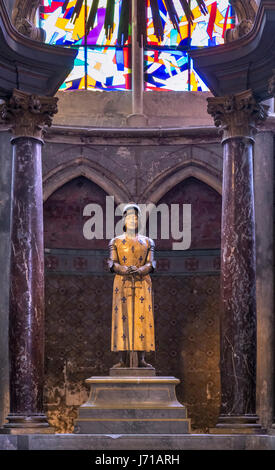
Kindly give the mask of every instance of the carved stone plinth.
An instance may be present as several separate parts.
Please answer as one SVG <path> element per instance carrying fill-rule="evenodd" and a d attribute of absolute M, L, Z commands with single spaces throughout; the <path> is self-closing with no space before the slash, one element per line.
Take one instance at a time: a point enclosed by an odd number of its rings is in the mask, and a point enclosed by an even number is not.
<path fill-rule="evenodd" d="M 90 387 L 90 395 L 88 401 L 79 408 L 78 417 L 75 422 L 75 433 L 92 434 L 185 434 L 190 433 L 190 421 L 187 417 L 187 409 L 176 400 L 175 387 L 180 381 L 173 377 L 142 376 L 142 370 L 139 376 L 123 376 L 123 368 L 121 375 L 106 377 L 92 377 L 86 380 Z"/>

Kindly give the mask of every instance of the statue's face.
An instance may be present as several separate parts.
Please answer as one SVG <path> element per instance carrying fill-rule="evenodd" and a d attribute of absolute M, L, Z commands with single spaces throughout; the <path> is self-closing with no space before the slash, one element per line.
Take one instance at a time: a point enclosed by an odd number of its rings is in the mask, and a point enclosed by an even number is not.
<path fill-rule="evenodd" d="M 126 230 L 133 231 L 137 229 L 138 225 L 138 217 L 137 213 L 135 209 L 128 209 L 125 218 L 125 222 Z"/>

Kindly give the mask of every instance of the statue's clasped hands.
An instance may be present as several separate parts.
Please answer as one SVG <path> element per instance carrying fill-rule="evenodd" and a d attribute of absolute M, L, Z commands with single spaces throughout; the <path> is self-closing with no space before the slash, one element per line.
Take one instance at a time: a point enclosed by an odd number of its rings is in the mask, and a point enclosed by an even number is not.
<path fill-rule="evenodd" d="M 124 276 L 137 276 L 137 277 L 145 275 L 150 271 L 150 267 L 146 269 L 143 269 L 147 267 L 145 266 L 138 267 L 131 265 L 133 266 L 128 266 L 122 265 L 115 263 L 114 266 L 114 271 L 118 274 Z"/>
<path fill-rule="evenodd" d="M 138 267 L 134 266 L 129 266 L 127 269 L 127 274 L 135 275 L 136 274 L 140 274 L 140 269 Z"/>

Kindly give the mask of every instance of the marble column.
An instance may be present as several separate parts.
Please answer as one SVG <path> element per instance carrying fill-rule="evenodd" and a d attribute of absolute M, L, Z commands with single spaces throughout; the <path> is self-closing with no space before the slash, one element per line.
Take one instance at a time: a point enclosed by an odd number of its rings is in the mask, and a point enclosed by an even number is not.
<path fill-rule="evenodd" d="M 274 230 L 273 226 L 274 222 L 274 133 L 269 131 L 260 132 L 256 137 L 254 157 L 255 203 L 256 225 L 256 280 L 257 302 L 257 356 L 257 409 L 261 424 L 264 429 L 269 429 L 273 423 L 274 401 L 274 283 Z"/>
<path fill-rule="evenodd" d="M 12 140 L 13 150 L 11 205 L 11 250 L 10 283 L 9 332 L 10 388 L 10 412 L 7 417 L 8 422 L 3 427 L 2 432 L 17 434 L 19 433 L 52 432 L 43 410 L 44 337 L 44 270 L 42 173 L 41 162 L 42 133 L 43 126 L 51 124 L 52 117 L 57 110 L 57 99 L 31 95 L 15 90 L 11 99 L 0 108 L 1 117 L 5 122 L 10 123 L 14 136 Z"/>
<path fill-rule="evenodd" d="M 275 361 L 274 354 L 275 354 L 274 349 L 274 341 L 275 343 L 274 334 L 274 321 L 275 323 L 274 316 L 274 214 L 274 171 L 274 163 L 270 168 L 270 172 L 273 168 L 273 203 L 272 221 L 273 225 L 272 238 L 272 244 L 270 248 L 272 252 L 273 256 L 273 262 L 272 279 L 273 283 L 272 290 L 269 291 L 269 295 L 271 311 L 269 314 L 269 319 L 272 325 L 272 332 L 269 332 L 269 337 L 271 341 L 270 346 L 273 352 L 271 360 L 271 366 L 270 370 L 272 374 L 273 386 L 274 387 L 274 361 Z M 269 81 L 269 86 L 268 88 L 269 94 L 275 97 L 275 69 L 273 69 L 273 73 Z M 273 418 L 273 423 L 270 430 L 270 433 L 275 434 L 275 413 L 274 406 L 275 408 L 274 397 L 274 388 L 272 388 L 273 396 L 272 404 Z M 273 149 L 272 161 L 274 162 L 274 147 Z M 269 185 L 271 176 L 270 174 L 269 179 Z M 270 298 L 272 294 L 273 299 Z M 269 413 L 271 410 L 271 408 L 269 408 Z M 269 414 L 268 412 L 268 418 L 269 420 Z"/>
<path fill-rule="evenodd" d="M 221 351 L 220 363 L 221 377 L 221 406 L 219 420 L 214 432 L 228 433 L 251 432 L 258 432 L 260 427 L 256 413 L 256 338 L 257 334 L 256 323 L 256 257 L 255 234 L 254 192 L 253 181 L 253 157 L 254 135 L 257 121 L 266 118 L 266 108 L 257 104 L 250 90 L 233 96 L 212 98 L 208 98 L 208 111 L 213 117 L 216 126 L 221 128 L 222 134 L 223 156 L 223 187 L 221 253 L 221 315 L 220 319 Z"/>
<path fill-rule="evenodd" d="M 9 304 L 10 252 L 10 199 L 11 177 L 12 149 L 10 143 L 10 136 L 8 132 L 0 132 L 0 187 L 1 200 L 0 221 L 0 264 L 1 262 L 0 279 L 1 292 L 0 301 L 0 388 L 0 427 L 3 424 L 9 409 L 9 368 L 8 345 L 8 322 Z"/>

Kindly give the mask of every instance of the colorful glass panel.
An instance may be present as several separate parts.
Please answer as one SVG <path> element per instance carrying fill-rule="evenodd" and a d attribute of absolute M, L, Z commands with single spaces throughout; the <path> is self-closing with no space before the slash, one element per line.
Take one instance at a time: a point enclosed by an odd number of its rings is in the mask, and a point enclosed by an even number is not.
<path fill-rule="evenodd" d="M 86 51 L 84 47 L 78 48 L 78 53 L 75 61 L 75 65 L 72 71 L 59 89 L 64 91 L 71 90 L 85 89 L 96 90 L 126 90 L 131 89 L 131 77 L 129 59 L 129 48 L 125 47 L 120 49 L 112 47 L 97 47 L 89 46 Z"/>
<path fill-rule="evenodd" d="M 106 0 L 99 0 L 99 8 L 96 17 L 94 28 L 89 32 L 85 39 L 85 23 L 88 17 L 93 0 L 86 0 L 81 9 L 78 18 L 73 17 L 73 13 L 77 0 L 70 0 L 63 12 L 65 1 L 42 0 L 40 10 L 40 25 L 46 32 L 46 43 L 76 48 L 78 52 L 75 62 L 74 68 L 61 87 L 61 90 L 95 89 L 106 90 L 123 90 L 131 88 L 131 73 L 130 56 L 128 43 L 122 48 L 116 46 L 119 18 L 119 11 L 121 4 L 121 0 L 115 0 L 114 25 L 114 29 L 113 33 L 109 39 L 105 35 L 104 22 L 106 6 Z"/>
<path fill-rule="evenodd" d="M 126 47 L 122 48 L 106 47 L 97 48 L 89 47 L 87 51 L 87 89 L 117 90 L 124 90 L 131 89 L 131 79 L 129 58 L 129 48 Z"/>
<path fill-rule="evenodd" d="M 183 51 L 155 50 L 148 50 L 145 54 L 145 84 L 146 90 L 154 90 L 193 91 L 207 91 L 208 89 L 193 68 L 192 60 L 188 57 L 188 53 Z"/>
<path fill-rule="evenodd" d="M 154 34 L 154 28 L 152 14 L 149 0 L 147 4 L 147 29 L 148 51 L 145 51 L 145 64 L 146 90 L 156 90 L 156 89 L 167 90 L 208 91 L 207 87 L 195 70 L 193 66 L 192 60 L 188 59 L 188 53 L 191 49 L 218 45 L 224 43 L 224 38 L 225 30 L 234 27 L 235 21 L 234 11 L 228 0 L 206 0 L 208 15 L 203 15 L 195 0 L 191 0 L 191 6 L 194 17 L 193 24 L 189 23 L 186 17 L 179 0 L 173 1 L 180 20 L 179 27 L 179 31 L 175 29 L 169 17 L 165 4 L 165 0 L 158 0 L 160 15 L 164 30 L 163 40 L 159 40 Z"/>
<path fill-rule="evenodd" d="M 98 10 L 93 30 L 89 32 L 85 42 L 85 22 L 89 15 L 93 0 L 87 0 L 83 4 L 78 17 L 76 19 L 73 15 L 74 8 L 78 0 L 70 0 L 64 12 L 62 8 L 66 1 L 41 0 L 40 15 L 41 26 L 46 32 L 46 43 L 68 46 L 73 45 L 85 46 L 85 44 L 92 45 L 103 45 L 107 46 L 116 45 L 118 29 L 121 0 L 115 0 L 114 21 L 114 29 L 110 39 L 106 37 L 104 26 L 104 22 L 107 0 L 99 0 Z"/>
<path fill-rule="evenodd" d="M 173 51 L 149 50 L 145 52 L 145 85 L 147 90 L 151 90 L 157 88 L 161 90 L 173 89 L 174 90 L 188 90 L 188 76 L 189 62 L 187 53 L 180 51 Z"/>
<path fill-rule="evenodd" d="M 46 42 L 78 49 L 78 54 L 75 61 L 75 67 L 60 89 L 67 90 L 86 89 L 119 90 L 131 89 L 130 41 L 123 47 L 116 47 L 120 11 L 122 0 L 115 0 L 114 23 L 114 30 L 110 38 L 106 37 L 104 22 L 107 0 L 99 0 L 98 10 L 93 29 L 85 36 L 85 23 L 89 15 L 93 0 L 85 0 L 77 18 L 74 14 L 74 8 L 77 4 L 77 0 L 62 1 L 48 0 L 41 0 L 40 15 L 40 25 L 46 32 Z M 194 17 L 193 25 L 188 22 L 179 0 L 173 0 L 177 12 L 180 19 L 179 30 L 175 29 L 167 12 L 165 0 L 158 0 L 160 14 L 164 29 L 164 35 L 163 40 L 159 41 L 154 34 L 152 15 L 149 0 L 147 0 L 147 33 L 148 45 L 145 54 L 145 90 L 186 90 L 190 91 L 207 90 L 206 86 L 195 71 L 188 55 L 189 49 L 221 44 L 224 42 L 224 34 L 226 29 L 234 27 L 234 14 L 228 0 L 205 0 L 208 11 L 206 16 L 202 14 L 195 0 L 190 3 Z"/>
<path fill-rule="evenodd" d="M 76 90 L 85 89 L 85 50 L 83 47 L 79 47 L 81 48 L 78 48 L 78 53 L 75 60 L 74 67 L 70 74 L 68 76 L 65 81 L 60 88 L 60 90 L 66 91 L 67 90 Z"/>
<path fill-rule="evenodd" d="M 228 0 L 206 0 L 206 4 L 208 11 L 208 15 L 203 15 L 195 0 L 191 0 L 191 6 L 194 17 L 193 24 L 189 24 L 179 0 L 173 0 L 174 5 L 178 14 L 180 21 L 179 28 L 179 32 L 174 27 L 169 17 L 165 4 L 165 0 L 158 0 L 160 14 L 164 30 L 164 36 L 163 40 L 159 40 L 154 34 L 154 30 L 152 14 L 150 4 L 148 1 L 147 14 L 147 33 L 148 45 L 184 47 L 182 48 L 193 47 L 201 47 L 217 45 L 224 43 L 224 33 L 226 29 L 234 27 L 235 20 L 233 9 L 230 5 Z"/>

